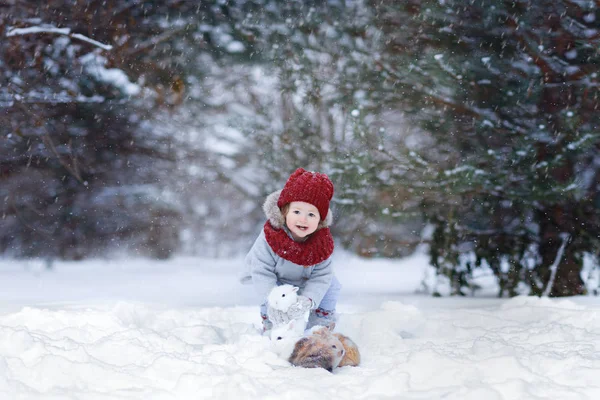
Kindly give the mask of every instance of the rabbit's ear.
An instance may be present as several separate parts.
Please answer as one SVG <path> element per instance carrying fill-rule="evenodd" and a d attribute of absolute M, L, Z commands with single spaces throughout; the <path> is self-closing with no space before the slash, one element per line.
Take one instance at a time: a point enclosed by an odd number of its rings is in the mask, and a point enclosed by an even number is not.
<path fill-rule="evenodd" d="M 292 289 L 293 292 L 298 292 L 299 288 L 300 287 L 293 287 L 293 291 Z"/>
<path fill-rule="evenodd" d="M 329 323 L 327 327 L 330 330 L 328 331 L 332 331 L 334 330 L 336 325 L 335 322 L 330 322 L 332 323 Z"/>
<path fill-rule="evenodd" d="M 287 325 L 287 326 L 289 329 L 293 329 L 295 325 L 295 320 L 293 319 L 289 321 Z"/>
<path fill-rule="evenodd" d="M 324 326 L 318 326 L 318 329 L 315 329 L 313 332 L 314 335 L 326 337 L 328 334 L 328 328 Z"/>

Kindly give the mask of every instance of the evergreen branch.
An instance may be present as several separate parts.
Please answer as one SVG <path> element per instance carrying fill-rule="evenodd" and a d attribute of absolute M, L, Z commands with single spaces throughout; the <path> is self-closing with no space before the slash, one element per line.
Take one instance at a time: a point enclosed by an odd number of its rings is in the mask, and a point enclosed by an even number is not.
<path fill-rule="evenodd" d="M 548 78 L 552 77 L 560 79 L 558 81 L 552 80 L 553 83 L 562 83 L 562 75 L 567 76 L 571 80 L 577 80 L 588 74 L 589 72 L 582 68 L 577 68 L 576 72 L 567 73 L 567 68 L 568 64 L 565 63 L 564 71 L 558 70 L 555 67 L 557 63 L 562 62 L 560 59 L 552 63 L 552 59 L 543 53 L 544 49 L 534 43 L 536 42 L 541 44 L 542 40 L 540 36 L 535 36 L 537 32 L 533 29 L 527 31 L 531 37 L 527 37 L 526 33 L 521 33 L 523 30 L 518 29 L 518 22 L 511 16 L 506 13 L 507 22 L 510 22 L 513 28 L 512 31 L 519 43 L 523 45 L 523 48 L 541 70 L 544 76 Z"/>
<path fill-rule="evenodd" d="M 377 64 L 381 69 L 386 71 L 389 75 L 397 80 L 394 84 L 395 85 L 399 83 L 411 89 L 412 91 L 420 93 L 439 107 L 446 107 L 451 109 L 458 113 L 475 117 L 479 119 L 486 119 L 492 121 L 498 126 L 505 126 L 508 124 L 512 127 L 517 129 L 519 133 L 527 133 L 524 129 L 515 126 L 511 124 L 506 120 L 501 118 L 498 114 L 490 110 L 487 110 L 476 107 L 471 107 L 463 103 L 456 102 L 450 98 L 441 96 L 422 84 L 411 82 L 413 83 L 403 82 L 406 78 L 399 75 L 390 67 L 385 66 L 382 62 L 377 62 Z"/>

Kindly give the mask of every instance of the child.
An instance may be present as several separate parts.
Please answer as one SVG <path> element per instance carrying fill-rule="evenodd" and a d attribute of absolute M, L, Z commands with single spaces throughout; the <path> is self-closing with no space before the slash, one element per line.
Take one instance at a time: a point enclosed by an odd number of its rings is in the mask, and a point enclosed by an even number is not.
<path fill-rule="evenodd" d="M 263 229 L 245 259 L 246 270 L 241 282 L 252 282 L 263 300 L 261 307 L 261 315 L 265 332 L 271 329 L 272 325 L 267 316 L 267 297 L 273 287 L 283 284 L 290 284 L 299 287 L 299 300 L 311 308 L 307 329 L 317 325 L 328 325 L 335 320 L 335 310 L 341 286 L 334 276 L 330 260 L 334 249 L 334 242 L 328 227 L 332 221 L 332 214 L 328 207 L 334 191 L 332 182 L 325 174 L 306 171 L 299 167 L 288 179 L 283 189 L 268 196 L 263 206 L 267 219 Z"/>

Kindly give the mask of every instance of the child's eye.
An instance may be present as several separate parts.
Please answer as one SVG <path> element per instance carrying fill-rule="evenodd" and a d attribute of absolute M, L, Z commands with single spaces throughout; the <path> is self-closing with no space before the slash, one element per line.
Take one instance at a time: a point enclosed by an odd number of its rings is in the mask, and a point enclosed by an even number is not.
<path fill-rule="evenodd" d="M 300 211 L 298 210 L 294 210 L 293 213 L 298 215 L 299 213 L 300 215 Z"/>
<path fill-rule="evenodd" d="M 309 213 L 309 216 L 311 217 L 315 217 L 317 216 L 313 213 Z"/>

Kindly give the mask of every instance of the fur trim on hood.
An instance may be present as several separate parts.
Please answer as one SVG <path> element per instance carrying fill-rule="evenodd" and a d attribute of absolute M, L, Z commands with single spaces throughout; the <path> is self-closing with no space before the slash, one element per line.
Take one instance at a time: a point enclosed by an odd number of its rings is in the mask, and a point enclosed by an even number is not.
<path fill-rule="evenodd" d="M 273 228 L 280 229 L 284 227 L 285 222 L 285 218 L 281 212 L 277 204 L 282 190 L 279 190 L 268 195 L 263 205 L 263 210 L 267 218 L 271 224 Z M 326 219 L 320 222 L 317 229 L 319 229 L 331 226 L 333 221 L 332 212 L 330 208 L 329 210 Z"/>

